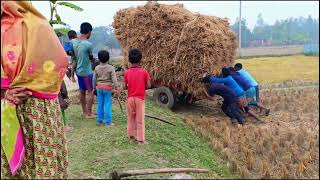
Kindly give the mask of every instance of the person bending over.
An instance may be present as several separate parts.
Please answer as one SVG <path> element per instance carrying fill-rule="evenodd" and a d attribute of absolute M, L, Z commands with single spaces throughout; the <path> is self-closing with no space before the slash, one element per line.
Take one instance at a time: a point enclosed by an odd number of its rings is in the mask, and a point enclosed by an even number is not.
<path fill-rule="evenodd" d="M 243 118 L 237 105 L 238 99 L 237 94 L 236 96 L 235 92 L 225 85 L 217 83 L 214 83 L 210 82 L 210 77 L 208 77 L 208 76 L 203 78 L 202 82 L 204 85 L 207 91 L 205 91 L 206 96 L 210 99 L 215 95 L 220 95 L 223 99 L 223 103 L 221 108 L 224 113 L 231 119 L 232 123 L 236 123 L 237 122 L 242 125 L 243 125 L 245 121 L 244 116 Z"/>

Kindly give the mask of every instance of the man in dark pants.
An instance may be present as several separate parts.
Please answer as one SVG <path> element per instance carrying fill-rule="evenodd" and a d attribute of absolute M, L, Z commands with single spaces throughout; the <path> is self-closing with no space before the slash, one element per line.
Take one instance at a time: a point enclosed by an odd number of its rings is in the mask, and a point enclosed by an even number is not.
<path fill-rule="evenodd" d="M 240 112 L 240 110 L 237 105 L 238 99 L 236 95 L 233 90 L 232 90 L 228 87 L 222 84 L 216 83 L 210 83 L 210 77 L 204 77 L 202 81 L 204 84 L 206 89 L 205 93 L 209 99 L 212 99 L 212 96 L 217 95 L 221 96 L 224 99 L 222 107 L 221 107 L 223 112 L 229 117 L 230 117 L 233 124 L 236 120 L 239 124 L 243 125 L 245 120 L 242 116 Z"/>

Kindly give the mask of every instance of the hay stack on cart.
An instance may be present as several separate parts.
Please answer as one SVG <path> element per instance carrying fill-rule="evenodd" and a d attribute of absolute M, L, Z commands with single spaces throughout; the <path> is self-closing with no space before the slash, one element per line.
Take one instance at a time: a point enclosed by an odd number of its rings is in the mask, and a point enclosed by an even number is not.
<path fill-rule="evenodd" d="M 204 73 L 207 73 L 216 75 L 220 72 L 222 67 L 233 65 L 236 46 L 236 35 L 230 30 L 228 20 L 217 17 L 195 14 L 187 10 L 180 4 L 172 5 L 168 5 L 150 2 L 144 5 L 136 8 L 129 8 L 118 11 L 114 17 L 113 25 L 115 34 L 123 49 L 125 61 L 124 66 L 128 67 L 128 50 L 131 48 L 139 48 L 143 54 L 143 59 L 142 64 L 149 72 L 153 81 L 155 88 L 160 86 L 169 88 L 177 97 L 180 93 L 191 95 L 196 99 L 203 99 L 203 87 L 200 81 Z"/>

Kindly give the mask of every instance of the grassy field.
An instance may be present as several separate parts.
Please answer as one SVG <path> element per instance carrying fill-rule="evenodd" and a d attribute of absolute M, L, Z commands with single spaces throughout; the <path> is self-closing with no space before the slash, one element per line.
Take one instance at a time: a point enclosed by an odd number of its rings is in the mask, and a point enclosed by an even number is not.
<path fill-rule="evenodd" d="M 198 136 L 176 115 L 168 110 L 159 108 L 152 102 L 148 101 L 146 105 L 146 112 L 166 119 L 176 124 L 176 127 L 168 125 L 152 119 L 146 119 L 146 138 L 149 144 L 141 146 L 130 142 L 126 136 L 126 118 L 122 115 L 120 110 L 117 105 L 113 106 L 113 116 L 114 127 L 99 127 L 95 125 L 95 120 L 86 120 L 80 117 L 80 106 L 76 105 L 71 106 L 67 111 L 69 121 L 74 125 L 74 130 L 67 133 L 71 178 L 86 178 L 90 177 L 101 178 L 106 178 L 112 170 L 119 169 L 135 169 L 150 168 L 173 167 L 186 167 L 209 168 L 210 174 L 194 174 L 195 177 L 204 178 L 233 178 L 238 176 L 232 175 L 226 165 L 221 165 L 218 158 L 211 149 L 208 142 Z M 141 178 L 156 178 L 167 177 L 170 175 L 162 175 L 144 176 Z"/>
<path fill-rule="evenodd" d="M 259 83 L 264 84 L 273 83 L 277 83 L 288 80 L 300 80 L 315 81 L 319 81 L 319 57 L 313 56 L 296 55 L 294 56 L 272 57 L 266 57 L 243 59 L 239 59 L 235 61 L 242 63 L 247 70 L 256 78 Z"/>

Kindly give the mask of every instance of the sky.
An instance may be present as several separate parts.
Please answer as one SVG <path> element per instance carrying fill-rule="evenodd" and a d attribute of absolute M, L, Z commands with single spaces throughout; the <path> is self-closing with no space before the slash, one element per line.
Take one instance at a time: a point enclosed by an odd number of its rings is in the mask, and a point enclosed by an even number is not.
<path fill-rule="evenodd" d="M 319 1 L 242 1 L 242 18 L 246 18 L 249 29 L 253 29 L 256 23 L 258 14 L 261 13 L 265 23 L 272 24 L 277 20 L 285 19 L 289 17 L 308 17 L 309 14 L 314 18 L 319 18 Z M 78 31 L 81 23 L 84 22 L 90 22 L 94 27 L 99 26 L 106 26 L 113 23 L 113 17 L 118 10 L 134 6 L 142 5 L 146 3 L 146 1 L 71 1 L 85 10 L 80 13 L 66 7 L 59 7 L 57 10 L 63 21 L 70 25 L 71 28 Z M 185 8 L 193 12 L 199 12 L 200 14 L 211 15 L 221 17 L 227 17 L 232 25 L 239 16 L 239 1 L 157 1 L 166 4 L 174 4 L 178 3 L 183 4 Z M 32 4 L 44 15 L 48 18 L 50 17 L 50 7 L 48 1 L 32 1 Z"/>

